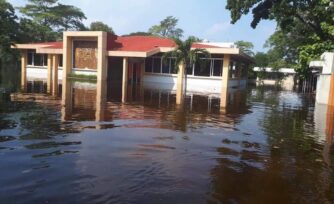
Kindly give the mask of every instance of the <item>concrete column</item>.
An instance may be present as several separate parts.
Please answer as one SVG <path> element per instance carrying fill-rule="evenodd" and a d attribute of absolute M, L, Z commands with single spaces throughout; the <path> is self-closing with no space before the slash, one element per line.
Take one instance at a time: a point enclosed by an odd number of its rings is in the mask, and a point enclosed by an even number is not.
<path fill-rule="evenodd" d="M 125 57 L 123 59 L 123 68 L 122 85 L 122 102 L 126 102 L 127 100 L 127 95 L 128 79 L 128 59 L 129 58 Z"/>
<path fill-rule="evenodd" d="M 183 103 L 184 98 L 183 94 L 184 90 L 183 91 L 184 87 L 184 77 L 185 69 L 185 65 L 182 61 L 179 65 L 177 77 L 177 82 L 176 99 L 176 104 L 178 104 L 178 105 Z"/>
<path fill-rule="evenodd" d="M 47 93 L 49 93 L 49 95 L 52 91 L 52 63 L 53 65 L 52 60 L 52 55 L 50 54 L 48 54 L 47 59 Z"/>
<path fill-rule="evenodd" d="M 72 110 L 73 106 L 72 102 L 73 97 L 72 92 L 72 85 L 70 81 L 67 81 L 67 83 L 63 83 L 62 86 L 62 104 L 63 106 L 61 112 L 61 117 L 62 121 L 65 121 L 69 119 L 72 114 Z"/>
<path fill-rule="evenodd" d="M 230 55 L 225 54 L 224 56 L 223 63 L 222 72 L 223 70 L 222 79 L 222 84 L 221 97 L 220 106 L 224 108 L 225 106 L 226 108 L 228 97 L 228 93 L 229 75 L 229 69 L 230 59 Z"/>
<path fill-rule="evenodd" d="M 99 122 L 105 120 L 105 109 L 107 98 L 107 80 L 100 80 L 96 82 L 98 83 L 97 84 L 96 89 L 97 87 L 96 94 L 96 109 L 95 118 L 97 122 Z M 98 130 L 98 127 L 97 128 Z"/>
<path fill-rule="evenodd" d="M 67 100 L 65 100 L 70 93 L 68 93 L 66 92 L 70 90 L 70 84 L 68 83 L 70 83 L 67 78 L 68 74 L 70 74 L 72 70 L 72 38 L 64 33 L 63 38 L 63 68 L 62 87 L 62 105 L 65 106 Z"/>
<path fill-rule="evenodd" d="M 21 89 L 24 91 L 26 91 L 27 87 L 27 51 L 25 50 L 21 52 Z"/>
<path fill-rule="evenodd" d="M 53 65 L 51 66 L 53 67 L 52 70 L 52 94 L 53 96 L 57 96 L 58 94 L 58 73 L 59 59 L 59 55 L 53 55 L 52 58 Z"/>
<path fill-rule="evenodd" d="M 106 80 L 107 78 L 107 49 L 107 33 L 103 32 L 100 33 L 98 37 L 98 47 L 97 66 L 97 81 Z"/>

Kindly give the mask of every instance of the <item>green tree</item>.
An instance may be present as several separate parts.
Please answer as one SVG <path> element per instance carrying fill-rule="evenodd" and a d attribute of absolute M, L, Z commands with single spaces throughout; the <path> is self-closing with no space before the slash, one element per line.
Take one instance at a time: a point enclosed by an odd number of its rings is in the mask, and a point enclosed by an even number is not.
<path fill-rule="evenodd" d="M 52 30 L 53 29 L 47 26 L 43 26 L 30 19 L 25 18 L 21 18 L 20 20 L 18 41 L 16 42 L 23 43 L 39 42 L 50 41 L 56 41 L 58 37 L 59 38 L 60 38 L 60 34 Z"/>
<path fill-rule="evenodd" d="M 268 54 L 262 52 L 258 52 L 254 55 L 255 65 L 256 67 L 265 68 L 269 66 L 269 63 Z"/>
<path fill-rule="evenodd" d="M 236 43 L 235 41 L 235 46 L 236 44 L 238 48 L 242 50 L 242 51 L 250 56 L 254 56 L 254 52 L 252 51 L 254 48 L 254 47 L 253 43 L 245 41 L 237 41 Z"/>
<path fill-rule="evenodd" d="M 84 13 L 78 8 L 74 6 L 68 5 L 66 5 L 58 3 L 52 10 L 52 14 L 54 15 L 54 19 L 52 25 L 52 27 L 56 28 L 57 31 L 60 32 L 71 30 L 84 30 L 85 28 L 84 23 L 83 25 L 82 20 L 86 19 L 86 17 Z"/>
<path fill-rule="evenodd" d="M 114 34 L 114 33 L 113 29 L 106 24 L 102 23 L 104 22 L 97 21 L 96 22 L 92 22 L 90 25 L 90 26 L 89 30 L 94 31 L 101 31 L 108 32 Z"/>
<path fill-rule="evenodd" d="M 191 39 L 195 42 L 203 42 L 203 39 L 201 39 L 195 36 L 189 36 L 188 39 Z"/>
<path fill-rule="evenodd" d="M 192 45 L 197 41 L 194 38 L 190 37 L 184 41 L 181 40 L 177 38 L 173 38 L 176 45 L 176 47 L 174 50 L 167 52 L 163 55 L 163 63 L 166 63 L 167 58 L 171 58 L 169 57 L 175 58 L 176 64 L 176 65 L 183 64 L 184 64 L 185 68 L 184 76 L 186 81 L 185 84 L 187 84 L 187 72 L 192 69 L 193 65 L 200 61 L 199 60 L 200 56 L 205 57 L 210 57 L 210 55 L 205 49 L 201 49 L 197 48 L 198 49 L 192 49 Z M 177 72 L 179 71 L 177 66 Z"/>
<path fill-rule="evenodd" d="M 12 51 L 10 47 L 17 39 L 18 29 L 17 16 L 15 15 L 15 11 L 12 5 L 5 0 L 0 0 L 0 61 L 9 58 L 11 55 Z"/>
<path fill-rule="evenodd" d="M 148 32 L 153 34 L 153 35 L 170 38 L 181 38 L 183 35 L 183 30 L 179 28 L 176 27 L 178 22 L 178 19 L 172 16 L 169 16 L 162 20 L 159 25 L 155 25 L 150 28 Z"/>
<path fill-rule="evenodd" d="M 136 32 L 133 32 L 126 35 L 122 35 L 125 36 L 151 36 L 154 34 L 147 32 L 140 31 Z"/>
<path fill-rule="evenodd" d="M 40 31 L 41 41 L 45 41 L 50 40 L 49 36 L 54 36 L 54 35 L 63 31 L 72 30 L 81 30 L 85 28 L 84 23 L 83 25 L 82 20 L 86 18 L 83 12 L 78 8 L 70 5 L 66 5 L 58 3 L 58 0 L 28 0 L 28 4 L 23 7 L 19 8 L 21 13 L 33 22 L 25 21 L 26 26 L 28 23 L 32 25 L 36 28 L 36 33 Z"/>
<path fill-rule="evenodd" d="M 318 58 L 325 51 L 330 51 L 334 49 L 334 5 L 332 0 L 307 1 L 303 0 L 271 1 L 273 0 L 252 0 L 238 1 L 228 0 L 227 9 L 231 10 L 232 23 L 234 23 L 240 19 L 243 14 L 248 14 L 251 9 L 254 17 L 251 25 L 254 29 L 262 19 L 272 19 L 276 21 L 278 27 L 277 31 L 273 34 L 269 40 L 270 47 L 273 55 L 281 56 L 281 62 L 276 62 L 280 67 L 282 62 L 294 66 L 297 72 L 302 76 L 306 76 L 309 72 L 308 65 L 311 60 Z"/>

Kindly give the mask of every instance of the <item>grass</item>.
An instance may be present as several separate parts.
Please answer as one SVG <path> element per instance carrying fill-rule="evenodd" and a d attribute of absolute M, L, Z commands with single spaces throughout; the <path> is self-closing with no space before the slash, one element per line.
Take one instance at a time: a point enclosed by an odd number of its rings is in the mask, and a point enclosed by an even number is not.
<path fill-rule="evenodd" d="M 97 76 L 95 75 L 90 75 L 80 74 L 70 73 L 68 76 L 69 79 L 75 81 L 93 82 L 96 82 L 97 80 Z"/>

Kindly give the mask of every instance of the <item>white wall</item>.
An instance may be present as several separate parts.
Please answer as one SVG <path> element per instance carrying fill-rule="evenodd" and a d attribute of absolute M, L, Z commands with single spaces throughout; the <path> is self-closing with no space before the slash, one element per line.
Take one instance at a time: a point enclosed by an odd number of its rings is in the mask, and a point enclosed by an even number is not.
<path fill-rule="evenodd" d="M 221 93 L 221 89 L 222 83 L 221 78 L 196 77 L 192 76 L 188 76 L 187 79 L 187 90 L 192 92 L 211 93 Z M 171 90 L 175 91 L 177 87 L 176 88 L 177 79 L 177 75 L 150 74 L 146 73 L 144 76 L 144 82 L 146 85 L 151 87 L 154 84 L 160 84 L 158 88 L 164 89 Z M 239 84 L 238 80 L 230 80 L 229 83 L 229 87 L 238 87 L 239 85 Z M 246 87 L 247 83 L 247 80 L 241 80 L 240 82 L 240 87 Z"/>
<path fill-rule="evenodd" d="M 320 104 L 328 104 L 329 95 L 330 87 L 330 81 L 331 75 L 319 75 L 317 82 L 316 98 L 316 102 Z"/>
<path fill-rule="evenodd" d="M 27 78 L 30 79 L 35 79 L 46 80 L 47 78 L 47 68 L 45 67 L 33 67 L 29 66 L 28 68 L 27 66 Z M 74 68 L 73 73 L 77 74 L 90 75 L 96 75 L 96 71 L 86 70 L 75 70 Z M 60 67 L 58 71 L 58 79 L 61 80 L 62 80 L 63 75 L 63 71 L 61 67 Z"/>
<path fill-rule="evenodd" d="M 47 68 L 45 67 L 27 67 L 27 78 L 30 79 L 35 79 L 46 80 L 47 78 Z M 62 80 L 62 75 L 63 73 L 62 68 L 59 68 L 58 73 L 58 79 L 61 80 Z"/>
<path fill-rule="evenodd" d="M 95 75 L 96 77 L 97 71 L 93 70 L 89 70 L 77 69 L 72 69 L 72 73 L 76 74 L 85 75 Z"/>
<path fill-rule="evenodd" d="M 322 73 L 323 74 L 330 74 L 334 73 L 334 53 L 326 52 L 323 55 L 322 53 L 321 59 L 323 68 Z"/>

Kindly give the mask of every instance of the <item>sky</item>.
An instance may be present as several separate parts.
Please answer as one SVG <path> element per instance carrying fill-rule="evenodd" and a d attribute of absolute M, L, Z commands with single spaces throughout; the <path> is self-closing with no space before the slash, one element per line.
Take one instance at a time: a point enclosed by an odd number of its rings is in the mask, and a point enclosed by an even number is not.
<path fill-rule="evenodd" d="M 153 25 L 157 24 L 167 16 L 173 16 L 179 19 L 178 27 L 183 29 L 185 36 L 193 35 L 211 42 L 234 42 L 240 40 L 253 42 L 255 51 L 264 51 L 263 45 L 270 35 L 275 31 L 276 25 L 275 21 L 262 21 L 255 30 L 250 25 L 252 19 L 251 15 L 244 16 L 235 24 L 230 24 L 230 12 L 225 9 L 226 4 L 226 0 L 208 0 L 204 1 L 196 0 L 60 0 L 59 2 L 66 4 L 73 5 L 80 8 L 85 14 L 88 19 L 83 22 L 87 25 L 94 21 L 101 21 L 112 27 L 116 34 L 121 35 L 139 31 L 147 31 Z M 25 0 L 7 0 L 15 6 L 23 6 L 27 1 Z"/>

